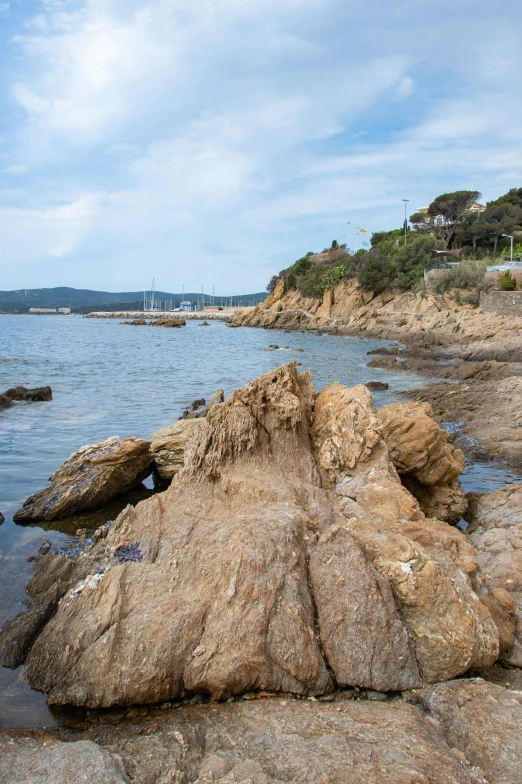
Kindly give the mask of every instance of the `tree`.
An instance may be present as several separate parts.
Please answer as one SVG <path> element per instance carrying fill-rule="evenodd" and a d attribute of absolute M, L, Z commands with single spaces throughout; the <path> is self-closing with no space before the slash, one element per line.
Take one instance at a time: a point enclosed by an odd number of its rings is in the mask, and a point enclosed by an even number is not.
<path fill-rule="evenodd" d="M 479 216 L 473 227 L 475 231 L 480 238 L 486 238 L 493 241 L 493 252 L 495 256 L 499 240 L 503 234 L 511 234 L 517 225 L 522 224 L 522 209 L 507 202 L 503 202 L 497 203 L 493 202 L 488 205 L 486 210 Z"/>
<path fill-rule="evenodd" d="M 333 240 L 331 246 L 331 250 L 337 250 L 339 247 L 337 240 Z"/>
<path fill-rule="evenodd" d="M 279 280 L 279 276 L 277 275 L 273 275 L 275 276 L 272 276 L 266 288 L 266 289 L 270 294 L 274 291 L 277 284 Z"/>
<path fill-rule="evenodd" d="M 428 215 L 431 220 L 431 230 L 444 241 L 444 250 L 449 248 L 454 235 L 455 231 L 465 218 L 474 202 L 480 198 L 481 194 L 477 191 L 471 191 L 463 190 L 439 195 L 430 205 L 428 209 Z M 437 219 L 442 219 L 439 225 Z"/>

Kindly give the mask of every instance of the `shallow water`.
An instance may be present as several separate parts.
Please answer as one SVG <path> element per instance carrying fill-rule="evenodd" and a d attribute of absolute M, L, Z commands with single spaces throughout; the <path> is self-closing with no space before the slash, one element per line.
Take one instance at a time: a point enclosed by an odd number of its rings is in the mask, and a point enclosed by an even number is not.
<path fill-rule="evenodd" d="M 50 474 L 81 445 L 98 442 L 112 435 L 150 438 L 155 431 L 177 420 L 195 398 L 209 398 L 217 387 L 223 387 L 226 395 L 255 377 L 293 359 L 312 371 L 317 390 L 335 380 L 350 386 L 372 380 L 389 382 L 389 391 L 373 393 L 376 406 L 397 400 L 399 390 L 418 387 L 427 383 L 423 377 L 389 373 L 379 368 L 367 368 L 367 351 L 392 342 L 305 333 L 255 329 L 230 329 L 220 321 L 201 328 L 198 321 L 189 321 L 184 329 L 169 329 L 125 326 L 113 319 L 84 319 L 74 316 L 0 316 L 0 391 L 20 384 L 28 387 L 51 384 L 54 399 L 47 403 L 20 404 L 0 412 L 0 508 L 7 520 L 0 529 L 0 625 L 22 609 L 25 598 L 24 588 L 31 575 L 31 564 L 26 561 L 47 538 L 53 548 L 72 548 L 77 544 L 76 529 L 96 524 L 82 516 L 44 526 L 18 526 L 11 517 L 29 495 L 44 486 Z M 55 721 L 42 695 L 30 690 L 23 678 L 22 667 L 15 671 L 0 668 L 0 726 L 52 726 Z M 520 478 L 511 470 L 490 463 L 468 466 L 463 479 L 464 490 L 479 489 L 488 492 Z M 280 350 L 266 350 L 270 344 L 279 344 Z M 110 512 L 112 518 L 118 512 L 118 501 Z"/>

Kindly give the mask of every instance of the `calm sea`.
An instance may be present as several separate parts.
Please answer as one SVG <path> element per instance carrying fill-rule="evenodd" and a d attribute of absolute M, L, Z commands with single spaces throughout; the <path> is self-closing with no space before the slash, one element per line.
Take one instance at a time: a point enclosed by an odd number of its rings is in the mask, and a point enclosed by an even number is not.
<path fill-rule="evenodd" d="M 30 387 L 50 384 L 53 390 L 52 402 L 21 404 L 0 412 L 0 510 L 7 520 L 0 528 L 0 625 L 22 609 L 25 598 L 24 588 L 31 575 L 31 565 L 27 561 L 47 538 L 53 548 L 73 547 L 76 541 L 75 530 L 87 523 L 79 519 L 46 527 L 16 525 L 11 517 L 29 495 L 45 485 L 49 476 L 80 446 L 103 440 L 113 435 L 150 438 L 155 431 L 176 421 L 195 398 L 209 398 L 217 387 L 223 387 L 226 395 L 255 377 L 293 359 L 312 371 L 316 390 L 336 380 L 349 386 L 373 380 L 389 382 L 390 391 L 374 393 L 376 406 L 397 400 L 398 391 L 426 384 L 425 378 L 388 373 L 378 368 L 366 368 L 368 351 L 387 342 L 375 340 L 247 328 L 231 329 L 219 321 L 202 328 L 197 321 L 189 321 L 184 329 L 169 329 L 125 326 L 113 319 L 99 320 L 70 316 L 0 316 L 0 392 L 17 385 Z M 21 670 L 0 669 L 0 726 L 51 726 L 57 721 L 46 706 L 44 696 L 30 690 Z M 521 478 L 507 469 L 490 464 L 475 464 L 465 469 L 464 488 L 489 491 Z M 270 344 L 278 344 L 279 350 L 267 350 Z"/>

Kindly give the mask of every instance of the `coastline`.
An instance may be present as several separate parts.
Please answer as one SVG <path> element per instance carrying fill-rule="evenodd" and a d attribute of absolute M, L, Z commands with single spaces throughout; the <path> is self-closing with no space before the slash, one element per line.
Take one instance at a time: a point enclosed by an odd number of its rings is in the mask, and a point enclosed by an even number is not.
<path fill-rule="evenodd" d="M 428 386 L 404 392 L 405 397 L 430 403 L 438 420 L 447 425 L 459 447 L 472 459 L 497 460 L 516 467 L 522 466 L 522 319 L 484 313 L 479 309 L 455 306 L 429 294 L 386 292 L 376 296 L 361 289 L 355 281 L 343 282 L 325 292 L 322 299 L 304 298 L 296 290 L 284 292 L 284 284 L 281 280 L 272 294 L 249 313 L 236 315 L 235 325 L 358 337 L 370 337 L 396 341 L 405 347 L 385 350 L 370 358 L 368 365 L 403 374 L 420 374 L 434 380 Z"/>

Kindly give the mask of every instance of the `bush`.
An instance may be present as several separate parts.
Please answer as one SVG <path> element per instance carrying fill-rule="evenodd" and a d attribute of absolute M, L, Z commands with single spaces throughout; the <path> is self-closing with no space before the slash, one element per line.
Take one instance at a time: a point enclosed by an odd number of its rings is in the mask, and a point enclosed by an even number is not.
<path fill-rule="evenodd" d="M 317 294 L 322 295 L 325 290 L 332 288 L 347 276 L 347 267 L 345 264 L 341 264 L 335 267 L 327 269 L 327 271 L 323 273 L 319 281 L 315 284 L 314 289 Z"/>
<path fill-rule="evenodd" d="M 434 287 L 436 293 L 441 294 L 451 289 L 472 289 L 485 290 L 488 284 L 485 277 L 486 267 L 486 262 L 481 262 L 463 261 L 457 266 L 451 267 L 435 280 Z"/>
<path fill-rule="evenodd" d="M 515 291 L 517 287 L 516 279 L 511 276 L 509 270 L 504 271 L 506 272 L 500 273 L 497 277 L 497 281 L 499 286 L 501 290 L 506 291 Z"/>

